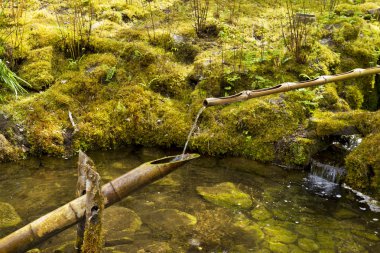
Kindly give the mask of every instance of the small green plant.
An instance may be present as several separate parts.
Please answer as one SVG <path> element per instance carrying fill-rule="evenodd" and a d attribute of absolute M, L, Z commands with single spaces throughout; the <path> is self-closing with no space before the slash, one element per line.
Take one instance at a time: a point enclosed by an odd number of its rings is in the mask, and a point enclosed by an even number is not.
<path fill-rule="evenodd" d="M 5 88 L 15 93 L 16 99 L 18 95 L 19 94 L 27 93 L 27 91 L 20 85 L 20 81 L 21 82 L 29 86 L 31 85 L 26 81 L 19 77 L 7 67 L 7 66 L 0 58 L 0 85 Z"/>
<path fill-rule="evenodd" d="M 25 14 L 26 6 L 28 2 L 27 0 L 0 0 L 0 47 L 3 47 L 4 51 L 1 53 L 4 53 L 10 63 L 12 69 L 16 64 L 16 59 L 22 57 L 23 51 L 24 28 L 25 18 Z"/>
<path fill-rule="evenodd" d="M 75 59 L 72 58 L 68 59 L 69 64 L 68 62 L 68 69 L 71 70 L 75 71 L 79 70 L 79 66 L 81 61 L 82 60 L 84 55 L 83 54 L 80 58 L 76 59 Z"/>
<path fill-rule="evenodd" d="M 206 22 L 209 9 L 209 0 L 192 0 L 191 3 L 192 10 L 193 14 L 194 26 L 196 33 L 198 37 L 202 37 L 206 27 Z"/>
<path fill-rule="evenodd" d="M 76 60 L 82 56 L 90 46 L 92 29 L 92 25 L 94 17 L 94 8 L 92 0 L 71 0 L 67 2 L 68 8 L 60 10 L 55 10 L 56 15 L 56 19 L 58 24 L 63 44 L 63 50 L 71 59 Z"/>
<path fill-rule="evenodd" d="M 109 82 L 110 82 L 114 76 L 116 71 L 116 67 L 114 67 L 116 66 L 112 67 L 109 69 L 108 70 L 106 76 L 106 80 L 104 81 Z"/>

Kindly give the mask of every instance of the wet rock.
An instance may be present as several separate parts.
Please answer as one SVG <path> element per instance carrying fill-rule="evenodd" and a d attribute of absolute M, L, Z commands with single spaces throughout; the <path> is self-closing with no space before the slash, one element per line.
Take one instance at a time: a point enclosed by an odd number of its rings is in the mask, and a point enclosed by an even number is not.
<path fill-rule="evenodd" d="M 237 236 L 238 237 L 240 241 L 244 241 L 257 244 L 264 240 L 265 236 L 265 235 L 262 230 L 260 225 L 256 223 L 254 223 L 250 220 L 243 214 L 238 214 L 234 219 L 234 226 L 240 229 Z"/>
<path fill-rule="evenodd" d="M 179 231 L 183 230 L 187 227 L 195 225 L 197 221 L 196 217 L 187 213 L 174 209 L 161 209 L 156 211 L 155 211 L 145 215 L 143 218 L 144 223 L 146 223 L 152 230 L 159 231 L 163 231 L 168 233 L 172 235 Z"/>
<path fill-rule="evenodd" d="M 271 238 L 271 241 L 275 242 L 279 242 L 289 244 L 294 242 L 297 240 L 298 236 L 290 231 L 284 228 L 277 226 L 270 226 L 264 228 L 264 232 Z"/>
<path fill-rule="evenodd" d="M 323 249 L 319 250 L 319 253 L 333 253 L 337 252 L 333 249 Z"/>
<path fill-rule="evenodd" d="M 177 187 L 181 185 L 178 178 L 176 177 L 172 174 L 169 175 L 155 182 L 154 184 L 162 186 Z"/>
<path fill-rule="evenodd" d="M 105 242 L 105 247 L 111 247 L 121 245 L 131 244 L 133 243 L 133 239 L 132 239 L 128 237 L 123 237 L 125 238 L 115 239 L 110 239 Z"/>
<path fill-rule="evenodd" d="M 77 252 L 75 248 L 75 241 L 70 241 L 68 242 L 62 243 L 58 246 L 56 246 L 50 247 L 42 251 L 44 253 L 52 253 L 50 252 L 57 253 L 75 253 Z"/>
<path fill-rule="evenodd" d="M 20 217 L 13 206 L 9 204 L 4 202 L 0 202 L 0 228 L 5 228 L 14 226 L 20 223 L 21 222 L 21 218 Z"/>
<path fill-rule="evenodd" d="M 25 253 L 38 253 L 42 252 L 38 249 L 37 248 L 29 250 Z"/>
<path fill-rule="evenodd" d="M 229 208 L 240 208 L 247 209 L 251 207 L 252 203 L 251 196 L 238 189 L 233 183 L 229 182 L 225 182 L 214 186 L 208 187 L 202 187 L 200 186 L 196 188 L 198 193 L 207 200 L 216 205 Z"/>
<path fill-rule="evenodd" d="M 338 250 L 339 253 L 364 253 L 369 252 L 363 246 L 359 244 L 352 240 L 346 241 L 342 240 L 337 244 Z"/>
<path fill-rule="evenodd" d="M 143 248 L 138 250 L 137 253 L 153 253 L 151 252 L 158 253 L 166 253 L 173 252 L 173 251 L 169 244 L 165 242 L 155 242 L 157 243 L 151 244 Z"/>
<path fill-rule="evenodd" d="M 368 233 L 363 231 L 353 230 L 351 230 L 351 233 L 357 236 L 367 239 L 371 241 L 380 241 L 379 237 L 375 234 Z"/>
<path fill-rule="evenodd" d="M 304 253 L 305 251 L 301 249 L 297 246 L 293 244 L 292 244 L 290 245 L 289 246 L 290 252 L 293 253 Z"/>
<path fill-rule="evenodd" d="M 0 134 L 0 161 L 5 161 L 16 160 L 18 157 L 19 153 L 18 149 L 13 146 L 6 138 L 4 135 Z"/>
<path fill-rule="evenodd" d="M 302 238 L 298 240 L 298 246 L 303 250 L 307 252 L 315 251 L 319 249 L 319 248 L 318 244 L 314 241 L 310 239 L 306 238 Z"/>
<path fill-rule="evenodd" d="M 252 218 L 257 219 L 255 220 L 263 221 L 268 219 L 272 217 L 272 214 L 263 206 L 259 206 L 251 211 L 251 214 Z"/>
<path fill-rule="evenodd" d="M 306 237 L 311 237 L 311 238 L 315 236 L 315 232 L 314 232 L 315 230 L 313 228 L 301 225 L 298 225 L 296 229 L 297 232 L 302 235 Z"/>
<path fill-rule="evenodd" d="M 140 229 L 142 222 L 139 216 L 132 210 L 124 207 L 116 206 L 112 206 L 112 207 L 105 209 L 103 219 L 104 225 L 105 241 L 113 242 L 114 246 L 117 241 L 125 243 L 131 241 L 130 236 L 134 235 L 134 232 Z"/>
<path fill-rule="evenodd" d="M 341 208 L 337 210 L 333 215 L 335 218 L 340 219 L 350 219 L 354 218 L 359 217 L 359 215 L 355 213 L 350 210 L 343 208 Z"/>
<path fill-rule="evenodd" d="M 269 244 L 269 249 L 274 253 L 285 253 L 290 252 L 289 249 L 289 247 L 285 244 L 278 242 L 274 242 L 270 241 Z"/>

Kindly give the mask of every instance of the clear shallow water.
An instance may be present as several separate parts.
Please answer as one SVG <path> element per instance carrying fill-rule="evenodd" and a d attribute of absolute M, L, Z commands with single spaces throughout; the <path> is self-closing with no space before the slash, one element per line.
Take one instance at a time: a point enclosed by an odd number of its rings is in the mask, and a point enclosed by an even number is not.
<path fill-rule="evenodd" d="M 313 193 L 307 173 L 298 171 L 287 171 L 275 166 L 259 164 L 242 158 L 226 158 L 222 159 L 203 157 L 189 163 L 158 182 L 142 189 L 106 211 L 106 252 L 275 252 L 362 252 L 380 252 L 380 213 L 372 212 L 365 203 L 359 203 L 360 197 L 346 189 L 339 189 L 339 193 L 329 198 Z M 75 195 L 76 179 L 76 158 L 67 160 L 48 158 L 40 160 L 29 160 L 16 164 L 0 164 L 0 202 L 7 202 L 14 207 L 23 220 L 18 226 L 0 230 L 0 237 L 73 199 Z M 87 153 L 93 159 L 103 179 L 104 183 L 147 161 L 179 153 L 175 151 L 130 148 L 122 151 L 97 152 Z M 254 203 L 249 209 L 224 208 L 207 201 L 197 193 L 196 188 L 200 186 L 212 186 L 230 181 L 240 190 L 250 195 Z M 75 227 L 38 246 L 44 252 L 72 252 L 72 241 L 75 237 Z"/>

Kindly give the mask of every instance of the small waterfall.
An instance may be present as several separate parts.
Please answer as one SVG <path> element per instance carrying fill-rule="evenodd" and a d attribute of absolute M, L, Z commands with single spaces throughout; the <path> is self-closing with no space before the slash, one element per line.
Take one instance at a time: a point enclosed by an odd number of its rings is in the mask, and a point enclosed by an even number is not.
<path fill-rule="evenodd" d="M 197 115 L 190 131 L 188 135 L 187 140 L 184 147 L 182 154 L 181 158 L 182 157 L 183 157 L 185 153 L 190 139 L 195 130 L 198 121 L 200 116 L 204 110 L 205 110 L 206 106 L 203 106 L 199 111 Z"/>
<path fill-rule="evenodd" d="M 343 168 L 332 166 L 328 164 L 324 164 L 312 159 L 311 162 L 311 169 L 310 174 L 325 179 L 330 182 L 338 184 L 341 183 L 344 178 L 345 174 L 345 169 Z"/>
<path fill-rule="evenodd" d="M 332 166 L 332 165 L 322 163 L 312 159 L 311 164 L 311 169 L 309 174 L 307 178 L 305 179 L 306 183 L 306 189 L 310 190 L 319 195 L 324 196 L 332 196 L 341 197 L 339 184 L 342 183 L 346 173 L 344 168 Z"/>

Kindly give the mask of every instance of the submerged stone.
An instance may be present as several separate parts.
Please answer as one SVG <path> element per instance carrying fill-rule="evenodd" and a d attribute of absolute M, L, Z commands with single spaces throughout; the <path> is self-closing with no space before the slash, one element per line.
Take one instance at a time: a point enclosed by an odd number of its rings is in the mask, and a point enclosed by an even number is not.
<path fill-rule="evenodd" d="M 289 247 L 285 244 L 278 242 L 271 242 L 273 241 L 269 242 L 269 246 L 270 250 L 274 253 L 285 253 L 290 252 L 289 249 Z"/>
<path fill-rule="evenodd" d="M 252 206 L 252 201 L 251 196 L 244 192 L 238 189 L 233 183 L 229 182 L 224 182 L 226 183 L 221 183 L 217 185 L 209 187 L 203 187 L 199 186 L 196 188 L 198 193 L 207 200 L 219 206 L 230 208 L 240 208 L 247 209 Z"/>
<path fill-rule="evenodd" d="M 146 246 L 143 248 L 138 250 L 137 253 L 152 253 L 150 252 L 159 253 L 166 253 L 173 252 L 172 248 L 170 247 L 169 243 L 165 242 L 157 242 Z"/>
<path fill-rule="evenodd" d="M 275 242 L 279 242 L 289 244 L 294 242 L 297 240 L 298 236 L 290 231 L 284 228 L 277 226 L 268 226 L 270 227 L 265 227 L 264 230 L 265 234 L 266 234 L 271 237 L 271 241 Z"/>
<path fill-rule="evenodd" d="M 134 234 L 134 232 L 140 229 L 142 222 L 139 216 L 132 210 L 124 207 L 118 206 L 112 206 L 106 209 L 105 208 L 103 219 L 104 223 L 104 227 L 105 237 L 106 241 L 115 242 L 118 240 L 122 242 L 132 240 L 128 237 Z"/>
<path fill-rule="evenodd" d="M 343 208 L 338 209 L 334 214 L 333 214 L 335 218 L 340 219 L 349 219 L 358 217 L 359 215 L 350 210 Z"/>
<path fill-rule="evenodd" d="M 290 246 L 289 244 L 290 253 L 302 253 L 306 251 L 303 250 L 297 246 L 293 244 L 291 244 Z"/>
<path fill-rule="evenodd" d="M 4 202 L 0 202 L 0 228 L 5 228 L 14 226 L 20 223 L 21 222 L 21 218 L 20 217 L 13 206 L 9 204 Z"/>
<path fill-rule="evenodd" d="M 310 239 L 306 238 L 302 238 L 298 240 L 298 246 L 303 250 L 309 252 L 318 250 L 319 248 L 318 244 L 314 241 Z"/>
<path fill-rule="evenodd" d="M 351 233 L 357 236 L 373 241 L 380 241 L 379 237 L 375 234 L 368 233 L 363 231 L 355 230 L 351 230 Z"/>
<path fill-rule="evenodd" d="M 143 217 L 144 222 L 153 230 L 164 231 L 170 234 L 173 234 L 180 231 L 185 228 L 191 226 L 196 225 L 197 221 L 196 217 L 187 213 L 174 209 L 159 209 L 159 210 L 152 212 L 147 215 Z"/>
<path fill-rule="evenodd" d="M 251 214 L 252 218 L 253 218 L 260 221 L 266 220 L 272 217 L 272 214 L 263 206 L 259 206 L 251 211 Z"/>
<path fill-rule="evenodd" d="M 298 233 L 306 237 L 314 237 L 315 235 L 314 229 L 310 227 L 301 225 L 298 225 L 296 229 Z"/>

